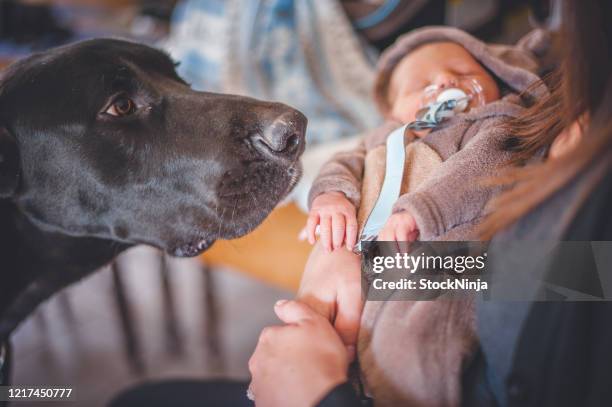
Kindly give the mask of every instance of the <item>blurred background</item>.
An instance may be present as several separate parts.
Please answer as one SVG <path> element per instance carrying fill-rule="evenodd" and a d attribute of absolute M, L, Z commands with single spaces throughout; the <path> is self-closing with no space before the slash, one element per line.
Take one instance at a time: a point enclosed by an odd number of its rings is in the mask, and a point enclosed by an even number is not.
<path fill-rule="evenodd" d="M 75 387 L 79 406 L 103 406 L 120 389 L 146 380 L 162 378 L 217 377 L 247 379 L 247 362 L 262 327 L 276 322 L 271 307 L 278 298 L 290 298 L 296 290 L 310 247 L 297 239 L 305 220 L 305 196 L 319 166 L 337 149 L 353 146 L 357 135 L 381 122 L 370 95 L 377 55 L 403 33 L 424 25 L 449 25 L 462 28 L 487 41 L 513 43 L 539 22 L 528 6 L 547 7 L 549 1 L 493 0 L 110 0 L 0 0 L 0 68 L 33 52 L 93 37 L 121 37 L 163 48 L 179 63 L 178 72 L 196 89 L 242 94 L 289 103 L 309 116 L 308 149 L 303 160 L 305 176 L 298 188 L 255 232 L 239 240 L 218 242 L 198 260 L 174 260 L 151 248 L 137 247 L 122 255 L 115 263 L 62 292 L 43 305 L 13 335 L 14 357 L 13 383 L 18 384 L 54 384 Z"/>

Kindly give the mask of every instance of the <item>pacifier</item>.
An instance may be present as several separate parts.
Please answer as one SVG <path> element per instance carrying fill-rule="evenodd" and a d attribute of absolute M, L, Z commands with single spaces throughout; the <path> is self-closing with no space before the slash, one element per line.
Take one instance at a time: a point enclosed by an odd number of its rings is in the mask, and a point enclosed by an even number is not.
<path fill-rule="evenodd" d="M 459 113 L 466 112 L 472 107 L 477 107 L 485 104 L 482 88 L 476 80 L 472 79 L 461 79 L 454 81 L 448 86 L 430 85 L 424 89 L 421 107 L 416 114 L 416 120 L 408 126 L 415 130 L 422 130 L 434 128 L 443 121 L 450 118 Z"/>

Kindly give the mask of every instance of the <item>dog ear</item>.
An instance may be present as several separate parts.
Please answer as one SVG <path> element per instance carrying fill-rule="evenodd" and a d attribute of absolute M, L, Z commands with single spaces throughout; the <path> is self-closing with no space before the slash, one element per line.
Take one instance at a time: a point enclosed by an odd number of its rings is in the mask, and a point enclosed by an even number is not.
<path fill-rule="evenodd" d="M 15 192 L 19 184 L 20 168 L 19 152 L 16 138 L 5 127 L 0 125 L 0 198 L 4 198 L 11 197 Z"/>

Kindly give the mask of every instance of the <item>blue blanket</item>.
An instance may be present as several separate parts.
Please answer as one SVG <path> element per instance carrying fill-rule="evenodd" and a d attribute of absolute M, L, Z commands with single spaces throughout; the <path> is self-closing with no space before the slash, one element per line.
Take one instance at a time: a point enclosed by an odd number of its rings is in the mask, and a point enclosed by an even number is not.
<path fill-rule="evenodd" d="M 287 103 L 300 110 L 309 118 L 308 140 L 310 145 L 357 134 L 377 125 L 382 121 L 372 101 L 371 93 L 374 77 L 374 62 L 377 56 L 357 35 L 337 0 L 184 0 L 176 9 L 169 38 L 161 44 L 180 64 L 178 71 L 195 89 L 238 94 Z"/>

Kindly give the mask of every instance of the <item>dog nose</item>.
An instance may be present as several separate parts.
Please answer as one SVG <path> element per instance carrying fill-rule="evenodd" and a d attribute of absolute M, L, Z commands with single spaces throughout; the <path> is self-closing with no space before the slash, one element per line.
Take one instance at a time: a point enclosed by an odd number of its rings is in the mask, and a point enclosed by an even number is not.
<path fill-rule="evenodd" d="M 266 154 L 281 158 L 294 158 L 303 151 L 305 142 L 306 117 L 298 111 L 292 110 L 282 114 L 274 119 L 262 132 L 252 136 L 253 143 L 257 149 Z"/>

